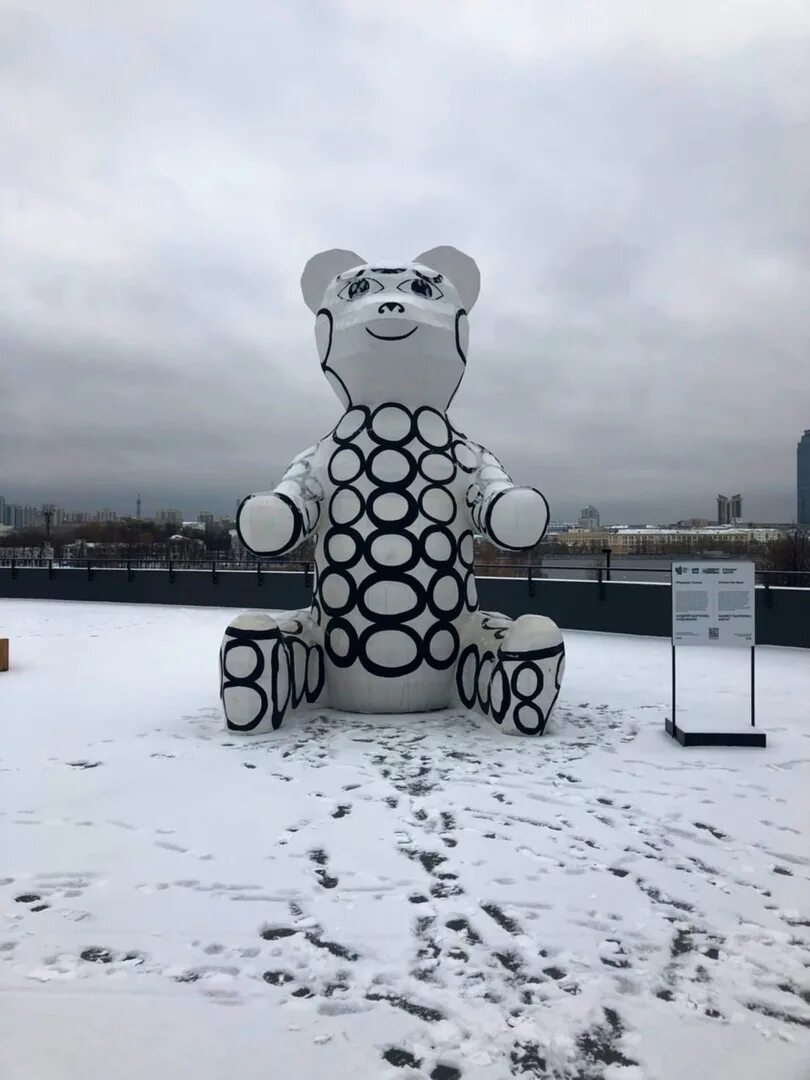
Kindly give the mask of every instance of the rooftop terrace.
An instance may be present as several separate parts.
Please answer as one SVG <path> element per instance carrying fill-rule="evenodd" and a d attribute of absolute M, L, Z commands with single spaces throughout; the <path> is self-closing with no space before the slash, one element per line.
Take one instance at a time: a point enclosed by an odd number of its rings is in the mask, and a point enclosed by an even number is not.
<path fill-rule="evenodd" d="M 11 637 L 12 670 L 0 676 L 0 1071 L 5 1080 L 189 1078 L 358 1078 L 678 1080 L 688 1077 L 805 1080 L 810 1056 L 810 717 L 810 667 L 806 650 L 758 648 L 758 720 L 769 734 L 767 750 L 683 749 L 663 734 L 669 699 L 669 642 L 567 631 L 568 671 L 556 717 L 543 740 L 510 740 L 462 711 L 406 717 L 361 717 L 318 710 L 261 739 L 237 739 L 223 731 L 217 695 L 216 653 L 229 613 L 222 609 L 0 600 L 0 636 Z M 679 664 L 679 708 L 729 717 L 747 713 L 747 657 L 692 650 Z"/>

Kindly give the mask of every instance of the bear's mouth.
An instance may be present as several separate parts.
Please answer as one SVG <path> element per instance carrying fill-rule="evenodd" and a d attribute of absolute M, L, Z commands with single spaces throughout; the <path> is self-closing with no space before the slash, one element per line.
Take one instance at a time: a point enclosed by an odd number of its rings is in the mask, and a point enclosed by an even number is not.
<path fill-rule="evenodd" d="M 411 336 L 419 328 L 416 324 L 412 329 L 403 334 L 391 335 L 385 335 L 376 333 L 367 326 L 365 328 L 366 332 L 371 336 L 379 340 L 388 341 L 394 341 L 403 340 Z"/>

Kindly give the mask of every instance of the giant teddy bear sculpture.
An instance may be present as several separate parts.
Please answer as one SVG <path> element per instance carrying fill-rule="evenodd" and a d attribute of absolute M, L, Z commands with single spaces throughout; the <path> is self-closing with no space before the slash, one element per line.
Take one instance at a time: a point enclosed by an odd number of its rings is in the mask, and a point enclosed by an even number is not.
<path fill-rule="evenodd" d="M 504 733 L 542 735 L 559 693 L 564 667 L 564 645 L 558 626 L 537 614 L 510 618 L 478 609 L 474 567 L 474 538 L 481 534 L 502 550 L 529 550 L 545 535 L 549 506 L 537 489 L 515 485 L 494 455 L 453 427 L 446 412 L 466 369 L 469 312 L 477 298 L 480 280 L 475 261 L 452 247 L 437 247 L 406 263 L 367 262 L 349 250 L 327 250 L 308 261 L 300 281 L 305 301 L 316 316 L 315 333 L 322 369 L 346 410 L 332 431 L 295 459 L 273 492 L 249 496 L 239 508 L 237 527 L 242 543 L 257 556 L 283 556 L 312 534 L 316 537 L 314 595 L 311 609 L 274 616 L 249 611 L 237 617 L 226 630 L 220 655 L 221 691 L 228 730 L 255 734 L 275 729 L 298 706 L 317 702 L 346 711 L 376 713 L 428 711 L 461 704 L 490 718 Z"/>

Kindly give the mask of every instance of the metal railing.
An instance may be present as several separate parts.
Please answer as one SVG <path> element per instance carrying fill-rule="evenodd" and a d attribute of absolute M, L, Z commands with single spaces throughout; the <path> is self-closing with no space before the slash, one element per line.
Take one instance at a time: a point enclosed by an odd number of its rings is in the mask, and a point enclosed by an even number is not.
<path fill-rule="evenodd" d="M 231 571 L 253 572 L 261 582 L 263 571 L 303 572 L 308 582 L 314 566 L 311 560 L 261 559 L 250 557 L 235 557 L 227 553 L 212 553 L 204 559 L 158 557 L 154 556 L 86 558 L 4 558 L 0 548 L 0 568 L 10 569 L 12 578 L 23 569 L 46 569 L 52 579 L 61 570 L 85 572 L 91 581 L 96 570 L 126 570 L 130 580 L 137 571 L 163 571 L 173 582 L 177 571 L 193 571 L 211 573 L 215 582 L 219 573 Z M 672 571 L 668 560 L 658 567 L 611 564 L 608 557 L 602 563 L 550 563 L 543 561 L 536 563 L 475 562 L 475 571 L 480 576 L 526 579 L 529 592 L 533 596 L 538 581 L 575 576 L 596 583 L 602 592 L 609 582 L 642 583 L 648 576 L 667 585 Z M 755 568 L 756 578 L 765 588 L 781 586 L 810 587 L 810 571 Z"/>

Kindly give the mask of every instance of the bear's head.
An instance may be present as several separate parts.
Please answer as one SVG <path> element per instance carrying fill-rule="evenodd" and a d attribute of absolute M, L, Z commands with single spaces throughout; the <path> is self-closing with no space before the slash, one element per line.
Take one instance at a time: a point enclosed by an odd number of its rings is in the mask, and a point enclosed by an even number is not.
<path fill-rule="evenodd" d="M 367 262 L 351 251 L 334 249 L 317 254 L 306 265 L 300 282 L 306 303 L 316 315 L 316 340 L 323 371 L 344 406 L 364 405 L 373 407 L 384 402 L 397 402 L 412 408 L 427 405 L 444 412 L 455 393 L 465 370 L 468 336 L 467 312 L 473 307 L 479 291 L 480 277 L 475 261 L 455 248 L 444 246 L 423 253 L 410 262 Z"/>

